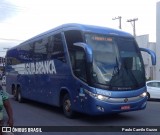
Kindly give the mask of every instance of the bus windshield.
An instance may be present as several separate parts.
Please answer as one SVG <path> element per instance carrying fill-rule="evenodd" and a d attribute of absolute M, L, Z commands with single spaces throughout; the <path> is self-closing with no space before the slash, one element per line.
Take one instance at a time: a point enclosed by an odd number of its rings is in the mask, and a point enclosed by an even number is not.
<path fill-rule="evenodd" d="M 145 73 L 142 58 L 140 52 L 134 39 L 133 38 L 129 38 L 119 37 L 117 36 L 113 37 L 105 35 L 89 33 L 88 32 L 85 36 L 87 45 L 90 45 L 93 51 L 93 62 L 91 71 L 93 71 L 91 77 L 91 82 L 97 85 L 101 86 L 105 85 L 111 89 L 120 89 L 118 90 L 124 89 L 122 90 L 128 89 L 139 88 L 145 85 Z"/>

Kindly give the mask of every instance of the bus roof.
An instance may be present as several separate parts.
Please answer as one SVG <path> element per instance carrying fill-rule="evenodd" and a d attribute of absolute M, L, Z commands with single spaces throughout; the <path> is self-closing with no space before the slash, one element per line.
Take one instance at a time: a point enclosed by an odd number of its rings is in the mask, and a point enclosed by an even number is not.
<path fill-rule="evenodd" d="M 119 30 L 111 28 L 99 26 L 90 25 L 80 24 L 72 23 L 70 24 L 65 24 L 60 26 L 60 27 L 68 29 L 66 28 L 68 28 L 78 29 L 85 32 L 102 33 L 100 34 L 109 34 L 114 35 L 125 36 L 129 37 L 127 36 L 133 37 L 132 35 L 128 33 L 121 30 Z"/>
<path fill-rule="evenodd" d="M 72 23 L 67 23 L 69 24 L 64 24 L 55 28 L 52 29 L 41 34 L 36 36 L 36 37 L 38 36 L 45 35 L 45 34 L 59 30 L 64 30 L 62 31 L 71 30 L 80 30 L 86 32 L 91 32 L 95 33 L 108 34 L 114 35 L 125 36 L 133 37 L 132 35 L 126 32 L 119 30 L 111 28 L 99 26 L 89 25 L 84 24 Z"/>
<path fill-rule="evenodd" d="M 80 30 L 84 32 L 98 33 L 105 34 L 114 35 L 126 37 L 133 37 L 132 35 L 128 33 L 121 30 L 119 30 L 111 28 L 99 26 L 89 25 L 84 24 L 72 23 L 67 23 L 69 24 L 64 24 L 54 28 L 42 33 L 27 40 L 21 43 L 20 44 L 20 45 L 35 39 L 44 35 L 51 33 L 55 31 L 60 31 L 60 30 L 64 31 L 71 30 Z"/>

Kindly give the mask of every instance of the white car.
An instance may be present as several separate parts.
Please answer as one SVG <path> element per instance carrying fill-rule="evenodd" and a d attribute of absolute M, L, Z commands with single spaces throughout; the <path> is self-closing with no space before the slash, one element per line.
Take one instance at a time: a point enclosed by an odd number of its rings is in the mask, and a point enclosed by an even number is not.
<path fill-rule="evenodd" d="M 2 79 L 2 86 L 6 86 L 6 76 L 3 76 Z"/>
<path fill-rule="evenodd" d="M 146 84 L 147 89 L 148 99 L 152 98 L 156 99 L 160 99 L 160 80 L 153 80 L 151 81 L 147 81 Z"/>

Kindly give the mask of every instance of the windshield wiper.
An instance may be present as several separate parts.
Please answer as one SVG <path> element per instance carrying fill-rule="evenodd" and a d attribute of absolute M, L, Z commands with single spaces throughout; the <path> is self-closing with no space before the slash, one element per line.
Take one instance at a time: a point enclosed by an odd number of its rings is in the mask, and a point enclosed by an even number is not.
<path fill-rule="evenodd" d="M 129 76 L 133 83 L 134 84 L 137 86 L 139 86 L 138 82 L 131 70 L 132 69 L 128 69 L 127 70 L 126 65 L 124 65 L 124 68 Z"/>
<path fill-rule="evenodd" d="M 118 74 L 119 74 L 120 69 L 119 64 L 117 57 L 116 58 L 116 65 L 114 67 L 113 71 L 112 76 L 114 76 Z"/>

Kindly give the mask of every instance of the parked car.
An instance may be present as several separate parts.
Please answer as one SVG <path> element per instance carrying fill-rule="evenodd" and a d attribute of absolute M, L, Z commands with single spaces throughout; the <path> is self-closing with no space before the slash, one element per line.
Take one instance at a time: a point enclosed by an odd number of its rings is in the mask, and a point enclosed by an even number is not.
<path fill-rule="evenodd" d="M 6 86 L 6 76 L 3 76 L 2 79 L 2 86 Z"/>
<path fill-rule="evenodd" d="M 152 98 L 155 99 L 160 99 L 160 80 L 153 80 L 151 81 L 147 81 L 146 83 L 147 91 L 148 99 Z"/>

